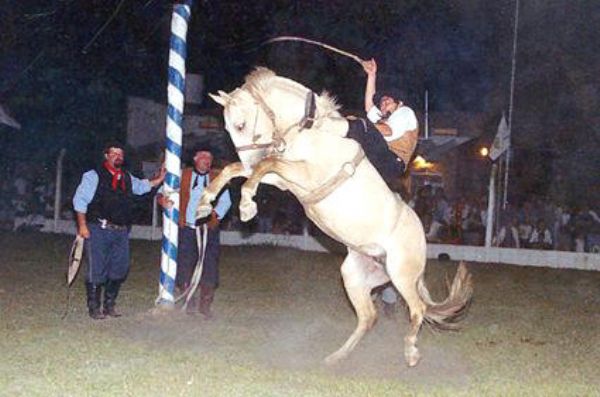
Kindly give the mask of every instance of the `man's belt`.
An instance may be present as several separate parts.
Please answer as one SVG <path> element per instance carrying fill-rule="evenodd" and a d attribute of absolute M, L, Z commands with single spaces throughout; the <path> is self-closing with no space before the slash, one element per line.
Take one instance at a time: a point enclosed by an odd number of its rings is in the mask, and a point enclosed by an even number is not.
<path fill-rule="evenodd" d="M 111 222 L 105 219 L 97 219 L 99 225 L 101 229 L 110 230 L 120 231 L 124 231 L 128 229 L 128 225 L 118 225 Z"/>

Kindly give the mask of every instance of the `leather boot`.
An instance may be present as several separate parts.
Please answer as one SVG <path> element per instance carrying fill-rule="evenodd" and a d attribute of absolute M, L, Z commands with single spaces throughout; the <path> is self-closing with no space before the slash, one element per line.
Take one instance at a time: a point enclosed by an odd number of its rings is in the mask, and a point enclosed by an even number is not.
<path fill-rule="evenodd" d="M 198 288 L 188 302 L 186 308 L 186 314 L 191 315 L 196 315 L 200 313 L 199 311 L 200 303 L 200 293 L 199 288 Z"/>
<path fill-rule="evenodd" d="M 106 283 L 105 287 L 104 302 L 104 306 L 103 311 L 104 315 L 114 317 L 120 317 L 121 315 L 115 308 L 116 300 L 123 280 L 111 280 L 109 279 Z"/>
<path fill-rule="evenodd" d="M 105 317 L 101 309 L 101 301 L 102 285 L 98 284 L 86 283 L 87 299 L 87 305 L 90 317 L 95 320 L 104 319 Z"/>
<path fill-rule="evenodd" d="M 200 287 L 200 293 L 199 312 L 203 315 L 205 319 L 212 319 L 213 315 L 210 309 L 212 303 L 214 299 L 215 287 L 211 285 L 201 284 Z"/>

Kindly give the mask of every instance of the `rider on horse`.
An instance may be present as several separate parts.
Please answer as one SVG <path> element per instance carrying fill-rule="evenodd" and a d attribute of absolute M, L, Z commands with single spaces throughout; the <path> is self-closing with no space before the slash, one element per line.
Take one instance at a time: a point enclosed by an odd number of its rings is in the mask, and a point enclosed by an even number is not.
<path fill-rule="evenodd" d="M 366 155 L 392 190 L 397 190 L 398 180 L 406 170 L 416 147 L 418 139 L 418 123 L 414 111 L 403 103 L 397 95 L 389 92 L 380 95 L 379 107 L 375 105 L 374 98 L 376 90 L 377 65 L 374 59 L 361 62 L 367 76 L 367 80 L 365 92 L 365 109 L 369 123 L 364 120 L 351 121 L 349 131 L 347 136 L 359 142 L 365 151 Z"/>

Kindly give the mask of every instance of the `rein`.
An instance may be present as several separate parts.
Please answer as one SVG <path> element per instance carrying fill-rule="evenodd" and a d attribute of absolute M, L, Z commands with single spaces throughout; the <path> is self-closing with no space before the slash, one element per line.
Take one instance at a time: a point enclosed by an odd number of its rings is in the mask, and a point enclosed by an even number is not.
<path fill-rule="evenodd" d="M 296 127 L 300 127 L 299 130 L 310 129 L 314 125 L 316 111 L 315 94 L 311 91 L 307 92 L 307 97 L 305 103 L 305 116 L 298 122 L 293 124 L 280 134 L 277 127 L 275 114 L 260 95 L 257 89 L 253 89 L 249 86 L 247 90 L 260 106 L 265 113 L 269 117 L 274 128 L 274 137 L 272 141 L 268 143 L 255 143 L 261 136 L 256 134 L 256 122 L 257 116 L 255 116 L 255 123 L 253 133 L 252 144 L 235 147 L 238 153 L 242 151 L 263 149 L 265 148 L 274 147 L 277 152 L 282 153 L 286 149 L 285 137 L 290 130 Z M 362 65 L 364 61 L 359 56 L 322 42 L 297 36 L 279 36 L 265 41 L 263 45 L 277 42 L 290 41 L 295 41 L 302 42 L 318 46 L 350 58 Z"/>

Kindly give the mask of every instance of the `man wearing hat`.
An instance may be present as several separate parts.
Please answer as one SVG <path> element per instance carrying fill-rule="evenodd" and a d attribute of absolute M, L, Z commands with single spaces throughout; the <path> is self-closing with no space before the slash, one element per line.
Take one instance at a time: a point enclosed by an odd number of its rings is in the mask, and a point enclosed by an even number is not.
<path fill-rule="evenodd" d="M 178 260 L 176 284 L 180 291 L 185 291 L 189 287 L 192 275 L 199 257 L 198 246 L 196 238 L 196 211 L 204 189 L 220 172 L 212 167 L 213 159 L 213 151 L 209 145 L 197 145 L 193 151 L 193 167 L 187 167 L 182 170 L 180 193 L 180 200 Z M 212 317 L 210 309 L 219 280 L 218 264 L 220 251 L 220 230 L 219 225 L 231 206 L 231 198 L 228 189 L 223 189 L 217 199 L 213 212 L 206 222 L 208 229 L 203 268 L 198 291 L 194 295 L 187 305 L 187 314 L 201 314 L 208 319 Z M 157 196 L 158 203 L 164 208 L 170 208 L 174 203 L 160 192 Z"/>
<path fill-rule="evenodd" d="M 364 69 L 367 74 L 367 80 L 364 100 L 364 104 L 368 119 L 372 124 L 368 123 L 362 128 L 356 128 L 357 124 L 352 122 L 347 136 L 358 141 L 362 146 L 367 157 L 379 172 L 383 178 L 393 190 L 397 190 L 397 182 L 408 167 L 418 141 L 418 123 L 414 111 L 401 101 L 398 94 L 391 91 L 380 94 L 379 106 L 375 106 L 374 99 L 376 92 L 377 66 L 375 59 L 371 59 L 362 63 Z"/>
<path fill-rule="evenodd" d="M 133 196 L 145 194 L 164 180 L 164 170 L 151 180 L 137 178 L 123 168 L 125 154 L 123 145 L 117 142 L 111 142 L 105 146 L 103 163 L 95 169 L 85 172 L 73 198 L 73 203 L 76 214 L 78 235 L 85 238 L 85 247 L 87 255 L 87 272 L 85 278 L 87 294 L 87 304 L 90 317 L 94 319 L 102 319 L 107 316 L 116 317 L 121 316 L 115 309 L 116 298 L 129 270 L 129 233 L 132 221 L 131 217 Z M 102 310 L 101 305 L 102 288 L 104 291 L 104 301 Z"/>

